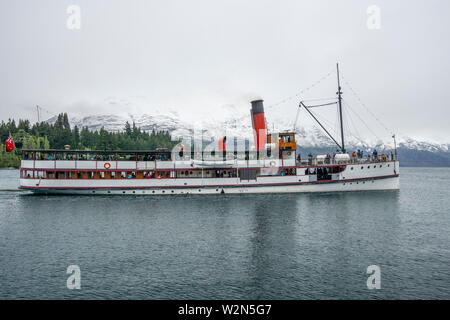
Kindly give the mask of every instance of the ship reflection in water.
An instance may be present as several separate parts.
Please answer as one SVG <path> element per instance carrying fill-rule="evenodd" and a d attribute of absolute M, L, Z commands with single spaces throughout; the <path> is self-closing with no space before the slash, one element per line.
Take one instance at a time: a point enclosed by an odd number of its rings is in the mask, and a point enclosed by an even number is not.
<path fill-rule="evenodd" d="M 11 192 L 7 186 L 0 193 L 3 209 L 0 214 L 0 267 L 2 271 L 0 298 L 173 299 L 281 299 L 450 298 L 449 272 L 450 258 L 446 249 L 449 242 L 449 220 L 444 209 L 449 207 L 449 188 L 442 189 L 442 176 L 450 177 L 449 169 L 430 169 L 425 180 L 423 170 L 404 168 L 401 191 L 299 194 L 180 196 L 35 196 L 21 192 Z M 81 268 L 81 290 L 66 289 L 67 267 L 75 264 Z M 368 290 L 366 269 L 370 264 L 381 267 L 381 290 Z M 0 173 L 1 181 L 13 181 L 17 171 Z"/>

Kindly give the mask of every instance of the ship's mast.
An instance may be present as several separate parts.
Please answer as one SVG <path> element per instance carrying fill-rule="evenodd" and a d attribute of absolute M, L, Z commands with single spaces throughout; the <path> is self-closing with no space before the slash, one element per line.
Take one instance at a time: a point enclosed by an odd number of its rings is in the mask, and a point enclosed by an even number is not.
<path fill-rule="evenodd" d="M 336 64 L 337 68 L 337 73 L 338 89 L 337 93 L 338 97 L 338 103 L 340 119 L 341 139 L 341 149 L 342 153 L 345 153 L 344 137 L 343 124 L 342 105 L 342 99 L 341 94 L 342 94 L 341 90 L 339 74 L 339 67 L 338 63 Z"/>

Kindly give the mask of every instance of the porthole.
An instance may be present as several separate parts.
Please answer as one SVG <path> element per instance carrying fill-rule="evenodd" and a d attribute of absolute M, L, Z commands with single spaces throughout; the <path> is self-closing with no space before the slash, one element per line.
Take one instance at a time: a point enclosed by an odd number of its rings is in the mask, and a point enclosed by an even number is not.
<path fill-rule="evenodd" d="M 174 190 L 170 191 L 173 193 L 174 193 Z"/>
<path fill-rule="evenodd" d="M 145 192 L 146 191 L 142 191 L 143 195 Z"/>
<path fill-rule="evenodd" d="M 155 191 L 152 191 L 152 193 L 155 193 Z"/>
<path fill-rule="evenodd" d="M 218 191 L 218 189 L 215 190 Z"/>
<path fill-rule="evenodd" d="M 386 165 L 389 167 L 390 167 L 390 164 Z"/>
<path fill-rule="evenodd" d="M 121 192 L 124 194 L 125 194 L 125 191 Z"/>
<path fill-rule="evenodd" d="M 351 167 L 351 170 L 353 170 L 353 167 Z"/>
<path fill-rule="evenodd" d="M 110 193 L 112 192 L 108 190 L 107 193 L 111 194 Z"/>
<path fill-rule="evenodd" d="M 165 193 L 165 190 L 163 190 L 162 193 Z"/>
<path fill-rule="evenodd" d="M 135 194 L 135 191 L 132 192 Z"/>
<path fill-rule="evenodd" d="M 365 167 L 361 166 L 361 170 Z"/>
<path fill-rule="evenodd" d="M 201 192 L 200 188 L 198 191 Z"/>
<path fill-rule="evenodd" d="M 95 191 L 92 191 L 92 193 L 95 193 Z"/>
<path fill-rule="evenodd" d="M 378 166 L 381 168 L 382 166 L 383 165 Z"/>
<path fill-rule="evenodd" d="M 367 169 L 370 169 L 370 166 L 368 166 Z"/>
<path fill-rule="evenodd" d="M 374 168 L 376 168 L 376 165 L 374 165 Z"/>

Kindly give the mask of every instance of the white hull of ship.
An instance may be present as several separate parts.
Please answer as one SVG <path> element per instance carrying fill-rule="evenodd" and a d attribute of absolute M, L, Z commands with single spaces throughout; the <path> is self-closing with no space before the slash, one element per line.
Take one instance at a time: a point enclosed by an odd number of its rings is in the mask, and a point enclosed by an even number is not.
<path fill-rule="evenodd" d="M 181 178 L 159 179 L 39 179 L 30 178 L 20 179 L 20 185 L 22 189 L 30 190 L 36 193 L 54 194 L 115 195 L 131 194 L 148 195 L 189 194 L 222 194 L 283 193 L 330 192 L 360 191 L 391 190 L 399 189 L 399 161 L 380 163 L 348 164 L 343 172 L 332 174 L 332 180 L 317 181 L 317 176 L 305 174 L 306 167 L 298 167 L 297 175 L 279 176 L 259 176 L 255 179 L 243 180 L 239 177 L 217 178 Z"/>
<path fill-rule="evenodd" d="M 62 186 L 56 187 L 26 187 L 22 186 L 23 189 L 27 189 L 36 193 L 53 194 L 102 195 L 116 195 L 133 194 L 137 195 L 198 194 L 241 194 L 264 193 L 299 193 L 322 192 L 370 191 L 383 190 L 394 190 L 399 189 L 399 176 L 392 176 L 390 177 L 370 178 L 345 181 L 330 181 L 305 183 L 277 184 L 248 184 L 204 186 L 186 187 L 177 187 L 173 186 L 161 187 L 152 186 L 126 187 L 117 186 L 103 187 L 66 187 Z"/>

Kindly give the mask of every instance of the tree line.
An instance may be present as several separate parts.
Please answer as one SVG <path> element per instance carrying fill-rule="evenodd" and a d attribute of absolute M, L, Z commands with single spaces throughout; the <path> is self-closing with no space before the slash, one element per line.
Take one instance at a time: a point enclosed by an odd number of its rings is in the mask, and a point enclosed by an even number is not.
<path fill-rule="evenodd" d="M 0 167 L 18 167 L 20 163 L 20 153 L 21 149 L 64 149 L 66 145 L 70 145 L 70 149 L 85 150 L 153 150 L 157 148 L 171 148 L 177 144 L 177 141 L 173 141 L 169 132 L 153 130 L 149 132 L 142 130 L 133 123 L 126 122 L 123 131 L 113 132 L 106 131 L 103 127 L 99 130 L 94 131 L 90 130 L 86 127 L 78 128 L 77 126 L 71 127 L 67 113 L 62 113 L 57 116 L 55 123 L 42 122 L 31 124 L 29 120 L 19 119 L 17 125 L 14 119 L 10 119 L 6 122 L 2 121 L 0 125 L 0 137 L 1 141 L 0 162 Z M 15 143 L 16 149 L 10 153 L 6 153 L 4 144 L 10 133 Z"/>

